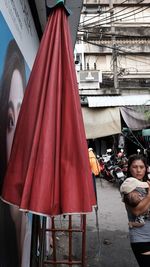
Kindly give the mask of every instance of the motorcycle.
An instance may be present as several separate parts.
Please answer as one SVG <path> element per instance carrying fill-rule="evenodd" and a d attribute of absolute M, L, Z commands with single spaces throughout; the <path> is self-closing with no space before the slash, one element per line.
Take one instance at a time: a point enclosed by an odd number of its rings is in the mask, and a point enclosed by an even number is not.
<path fill-rule="evenodd" d="M 112 171 L 114 167 L 114 163 L 112 159 L 112 151 L 111 149 L 107 149 L 106 154 L 104 154 L 102 155 L 103 169 L 103 175 L 104 179 L 109 180 L 107 181 L 113 182 L 114 178 L 112 175 Z"/>
<path fill-rule="evenodd" d="M 125 175 L 126 176 L 127 176 L 128 162 L 128 160 L 125 154 L 123 149 L 121 149 L 121 150 L 117 155 L 116 160 L 119 167 L 120 167 L 122 171 Z"/>
<path fill-rule="evenodd" d="M 115 167 L 114 165 L 114 167 L 111 174 L 114 178 L 114 181 L 117 186 L 120 187 L 122 183 L 123 183 L 126 178 L 126 176 L 120 167 L 116 165 Z"/>
<path fill-rule="evenodd" d="M 116 184 L 119 187 L 126 178 L 127 166 L 127 158 L 126 158 L 124 153 L 120 155 L 122 156 L 120 157 L 113 155 L 109 149 L 106 154 L 102 156 L 104 165 L 104 178 L 110 182 L 112 182 Z"/>
<path fill-rule="evenodd" d="M 103 158 L 98 155 L 97 154 L 97 159 L 99 163 L 100 167 L 100 177 L 102 177 L 103 179 L 104 175 L 104 171 L 105 167 L 104 166 L 104 162 Z"/>

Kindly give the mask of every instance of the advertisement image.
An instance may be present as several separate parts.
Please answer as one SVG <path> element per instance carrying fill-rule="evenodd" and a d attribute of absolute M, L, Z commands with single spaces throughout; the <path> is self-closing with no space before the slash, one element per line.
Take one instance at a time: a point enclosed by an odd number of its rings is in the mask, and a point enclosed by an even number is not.
<path fill-rule="evenodd" d="M 0 47 L 0 191 L 2 191 L 3 182 L 8 164 L 16 126 L 19 113 L 30 71 L 28 66 L 19 48 L 17 43 L 8 26 L 1 12 L 0 13 L 0 33 L 1 31 L 0 40 L 1 38 Z M 5 267 L 28 267 L 30 259 L 31 230 L 31 216 L 23 212 L 19 211 L 18 207 L 6 203 L 0 199 L 0 266 Z"/>

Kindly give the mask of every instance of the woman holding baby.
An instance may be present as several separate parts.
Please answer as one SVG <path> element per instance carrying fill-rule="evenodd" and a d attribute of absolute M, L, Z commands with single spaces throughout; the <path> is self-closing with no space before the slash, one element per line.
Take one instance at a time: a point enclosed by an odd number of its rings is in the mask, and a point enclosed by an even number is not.
<path fill-rule="evenodd" d="M 150 182 L 148 182 L 147 171 L 147 163 L 145 157 L 136 154 L 130 156 L 128 162 L 128 177 L 123 183 L 120 188 L 120 191 L 122 195 L 126 208 L 129 221 L 129 232 L 131 247 L 138 263 L 140 267 L 150 267 L 150 214 L 149 210 L 150 204 Z"/>

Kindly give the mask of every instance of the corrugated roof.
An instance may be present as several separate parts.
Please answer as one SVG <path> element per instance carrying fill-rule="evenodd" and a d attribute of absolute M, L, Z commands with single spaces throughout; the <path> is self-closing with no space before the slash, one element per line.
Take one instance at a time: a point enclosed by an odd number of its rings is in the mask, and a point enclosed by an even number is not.
<path fill-rule="evenodd" d="M 87 97 L 88 102 L 88 106 L 91 107 L 112 107 L 129 106 L 137 106 L 146 105 L 150 105 L 150 94 L 148 95 L 144 94 L 146 95 L 140 95 L 116 96 L 95 96 Z"/>

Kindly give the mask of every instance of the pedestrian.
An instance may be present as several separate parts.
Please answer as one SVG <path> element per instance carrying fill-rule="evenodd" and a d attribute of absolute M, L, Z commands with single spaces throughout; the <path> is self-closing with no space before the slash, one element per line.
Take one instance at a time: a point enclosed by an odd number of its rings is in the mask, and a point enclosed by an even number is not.
<path fill-rule="evenodd" d="M 96 203 L 97 201 L 97 197 L 96 182 L 96 177 L 100 175 L 100 165 L 93 150 L 93 148 L 89 148 L 88 150 L 89 154 L 89 159 L 92 175 L 94 188 L 96 199 Z"/>
<path fill-rule="evenodd" d="M 89 148 L 88 150 L 89 154 L 90 168 L 91 166 L 92 173 L 96 176 L 98 176 L 100 173 L 100 165 L 97 158 L 96 157 L 95 152 L 94 154 L 93 148 Z"/>
<path fill-rule="evenodd" d="M 150 265 L 150 217 L 149 215 L 145 217 L 145 220 L 143 225 L 139 227 L 133 226 L 134 227 L 129 227 L 129 234 L 131 247 L 133 252 L 140 267 L 149 267 Z M 139 154 L 134 154 L 129 157 L 128 162 L 128 173 L 127 177 L 133 177 L 142 182 L 146 181 L 148 180 L 147 173 L 147 165 L 146 158 Z M 127 203 L 125 197 L 124 199 L 126 209 L 129 220 L 130 221 L 134 221 L 136 217 L 144 214 L 149 212 L 148 211 L 150 206 L 150 186 L 148 189 L 140 188 L 142 189 L 138 188 L 140 194 L 144 193 L 145 197 L 134 207 L 128 202 Z"/>

